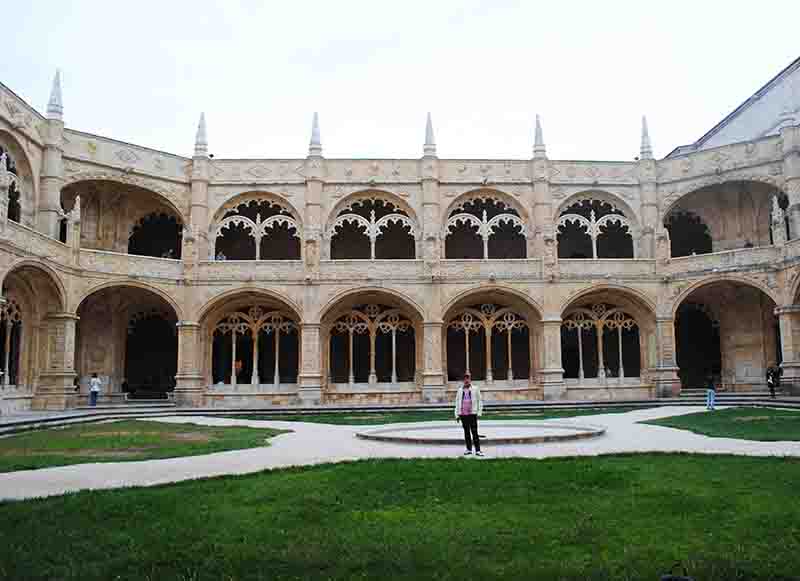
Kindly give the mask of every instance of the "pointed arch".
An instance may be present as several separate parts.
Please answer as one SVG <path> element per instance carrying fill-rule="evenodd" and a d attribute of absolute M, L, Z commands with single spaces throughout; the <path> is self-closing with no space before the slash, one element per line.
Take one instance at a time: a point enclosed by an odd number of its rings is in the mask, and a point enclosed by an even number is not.
<path fill-rule="evenodd" d="M 140 281 L 122 280 L 113 280 L 90 287 L 80 295 L 71 306 L 71 312 L 77 313 L 83 303 L 91 296 L 99 291 L 115 288 L 134 288 L 144 290 L 156 295 L 172 308 L 178 321 L 184 320 L 184 312 L 180 304 L 176 302 L 172 296 L 158 287 Z"/>
<path fill-rule="evenodd" d="M 17 272 L 27 269 L 38 271 L 49 283 L 52 287 L 58 302 L 58 310 L 62 312 L 67 311 L 67 295 L 66 288 L 58 273 L 50 266 L 41 262 L 28 258 L 15 261 L 3 272 L 0 278 L 0 287 L 4 286 L 9 276 Z"/>

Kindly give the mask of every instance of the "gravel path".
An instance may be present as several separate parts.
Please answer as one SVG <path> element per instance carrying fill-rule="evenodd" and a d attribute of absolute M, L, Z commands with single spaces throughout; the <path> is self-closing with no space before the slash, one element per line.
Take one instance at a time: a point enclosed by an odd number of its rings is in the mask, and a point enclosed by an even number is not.
<path fill-rule="evenodd" d="M 426 446 L 365 441 L 354 436 L 366 426 L 343 426 L 296 422 L 243 420 L 198 416 L 166 416 L 152 419 L 159 422 L 192 423 L 214 426 L 231 426 L 273 427 L 294 430 L 271 439 L 272 446 L 189 457 L 131 462 L 83 464 L 0 474 L 0 500 L 34 498 L 87 489 L 109 489 L 130 486 L 147 486 L 222 475 L 253 473 L 267 469 L 374 458 L 436 458 L 461 457 L 462 449 L 453 445 Z M 681 406 L 653 408 L 623 413 L 607 414 L 552 420 L 560 424 L 603 426 L 607 428 L 606 435 L 593 439 L 556 443 L 486 446 L 484 459 L 468 458 L 463 461 L 484 461 L 494 458 L 541 458 L 639 452 L 683 452 L 761 456 L 800 456 L 800 442 L 758 442 L 724 438 L 713 438 L 671 428 L 639 424 L 640 421 L 697 412 L 705 408 Z"/>

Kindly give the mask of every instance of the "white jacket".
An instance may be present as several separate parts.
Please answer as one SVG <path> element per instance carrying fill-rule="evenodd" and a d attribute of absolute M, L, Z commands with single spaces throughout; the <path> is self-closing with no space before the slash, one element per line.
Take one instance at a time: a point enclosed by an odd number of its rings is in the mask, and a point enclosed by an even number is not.
<path fill-rule="evenodd" d="M 472 395 L 472 408 L 473 414 L 480 416 L 482 415 L 483 407 L 483 402 L 480 390 L 478 387 L 472 384 L 470 388 Z M 463 392 L 464 388 L 462 384 L 458 389 L 455 400 L 454 414 L 457 419 L 460 415 L 460 413 L 463 397 Z"/>

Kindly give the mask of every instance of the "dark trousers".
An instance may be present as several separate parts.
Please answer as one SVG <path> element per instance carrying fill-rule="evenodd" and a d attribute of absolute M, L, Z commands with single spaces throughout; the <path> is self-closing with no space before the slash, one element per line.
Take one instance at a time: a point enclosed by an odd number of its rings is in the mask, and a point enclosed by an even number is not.
<path fill-rule="evenodd" d="M 478 428 L 477 415 L 473 414 L 468 415 L 461 415 L 460 418 L 464 434 L 465 444 L 467 450 L 472 450 L 472 446 L 474 441 L 475 450 L 480 452 L 480 446 L 478 432 Z"/>
<path fill-rule="evenodd" d="M 89 396 L 89 405 L 92 406 L 96 406 L 97 400 L 98 392 L 90 391 Z"/>

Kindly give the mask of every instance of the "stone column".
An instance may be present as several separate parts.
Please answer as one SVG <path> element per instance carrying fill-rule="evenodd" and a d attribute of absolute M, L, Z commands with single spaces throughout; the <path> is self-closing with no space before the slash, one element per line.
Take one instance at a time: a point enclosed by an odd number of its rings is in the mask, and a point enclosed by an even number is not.
<path fill-rule="evenodd" d="M 656 162 L 652 159 L 640 159 L 638 166 L 641 207 L 639 240 L 633 239 L 636 258 L 655 258 L 655 234 L 659 228 L 658 219 L 658 207 L 656 177 Z M 635 232 L 630 233 L 635 236 Z M 638 252 L 636 247 L 638 242 Z"/>
<path fill-rule="evenodd" d="M 321 326 L 319 322 L 302 323 L 300 329 L 300 371 L 298 380 L 299 384 L 298 396 L 301 404 L 308 406 L 322 404 L 322 373 Z"/>
<path fill-rule="evenodd" d="M 209 238 L 208 194 L 209 190 L 209 160 L 207 156 L 196 152 L 192 161 L 190 222 L 189 228 L 184 231 L 182 242 L 183 246 L 181 254 L 182 260 L 192 262 L 198 257 L 210 257 L 214 254 L 213 246 L 215 241 Z M 193 244 L 196 248 L 186 248 Z"/>
<path fill-rule="evenodd" d="M 201 348 L 200 333 L 200 326 L 197 322 L 180 321 L 177 323 L 178 335 L 178 372 L 176 376 L 175 399 L 176 404 L 180 406 L 195 407 L 202 406 L 204 402 L 205 382 L 202 363 L 203 355 Z"/>
<path fill-rule="evenodd" d="M 422 242 L 422 246 L 417 245 L 417 258 L 423 258 L 429 272 L 433 272 L 443 255 L 443 247 L 444 241 L 441 237 L 442 228 L 441 209 L 439 196 L 438 159 L 434 154 L 427 153 L 420 161 L 420 172 L 422 183 L 423 207 L 422 211 L 419 238 Z"/>
<path fill-rule="evenodd" d="M 61 189 L 63 181 L 63 142 L 64 122 L 59 118 L 49 118 L 43 125 L 45 147 L 40 182 L 38 226 L 38 230 L 47 236 L 58 239 L 61 210 Z"/>
<path fill-rule="evenodd" d="M 422 396 L 424 402 L 446 402 L 446 377 L 442 369 L 443 349 L 443 323 L 439 321 L 423 322 L 422 352 L 423 362 L 422 385 Z"/>
<path fill-rule="evenodd" d="M 781 378 L 781 388 L 793 395 L 800 394 L 800 363 L 796 352 L 798 345 L 794 335 L 800 334 L 800 305 L 791 305 L 777 308 L 774 311 L 779 321 L 782 355 L 782 364 L 783 374 Z"/>
<path fill-rule="evenodd" d="M 0 159 L 0 236 L 5 236 L 5 232 L 8 219 L 9 189 L 11 184 L 12 174 L 6 170 L 6 165 L 7 161 L 4 159 Z"/>
<path fill-rule="evenodd" d="M 528 247 L 528 258 L 545 257 L 547 262 L 546 270 L 552 270 L 552 262 L 557 259 L 557 252 L 550 256 L 545 246 L 548 240 L 552 240 L 553 248 L 555 248 L 555 222 L 553 214 L 554 210 L 548 179 L 549 163 L 548 159 L 537 159 L 532 162 L 531 168 L 533 183 L 533 195 L 531 213 L 533 223 L 530 225 L 531 231 Z"/>
<path fill-rule="evenodd" d="M 657 363 L 654 373 L 654 380 L 656 387 L 656 393 L 658 397 L 678 397 L 681 388 L 678 373 L 679 369 L 676 363 L 676 352 L 674 331 L 676 322 L 670 317 L 660 317 L 656 319 Z"/>
<path fill-rule="evenodd" d="M 539 373 L 545 400 L 563 399 L 567 397 L 567 391 L 563 376 L 564 371 L 562 366 L 561 349 L 561 327 L 562 321 L 560 317 L 551 317 L 542 319 L 542 329 L 539 360 L 543 363 Z"/>
<path fill-rule="evenodd" d="M 322 213 L 321 200 L 324 187 L 324 160 L 321 155 L 310 155 L 306 161 L 306 183 L 303 234 L 304 246 L 303 250 L 306 275 L 315 275 L 319 272 L 320 260 L 323 255 L 329 257 L 329 248 L 323 250 L 322 245 L 329 242 L 323 235 L 322 228 Z"/>
<path fill-rule="evenodd" d="M 38 366 L 34 368 L 34 372 L 38 372 L 39 380 L 38 387 L 32 401 L 32 408 L 38 410 L 61 410 L 76 406 L 77 396 L 73 385 L 76 374 L 74 366 L 76 325 L 78 317 L 70 312 L 48 315 L 42 330 L 45 338 L 46 360 L 38 362 Z M 20 352 L 25 354 L 27 349 L 23 341 L 30 345 L 34 344 L 26 338 L 23 333 Z"/>
<path fill-rule="evenodd" d="M 790 239 L 800 238 L 800 126 L 781 128 L 781 135 L 783 142 L 783 174 L 785 182 L 785 192 L 788 197 L 789 207 L 788 205 Z"/>

